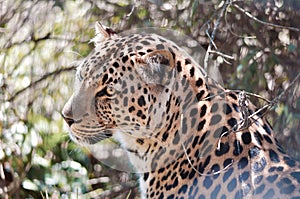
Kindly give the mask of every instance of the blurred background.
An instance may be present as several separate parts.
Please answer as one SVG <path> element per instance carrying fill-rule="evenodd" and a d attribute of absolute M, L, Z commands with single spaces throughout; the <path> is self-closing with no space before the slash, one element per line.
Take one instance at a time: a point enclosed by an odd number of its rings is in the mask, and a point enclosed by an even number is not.
<path fill-rule="evenodd" d="M 215 32 L 214 43 L 218 49 L 211 49 L 233 57 L 233 60 L 216 53 L 211 54 L 214 65 L 220 72 L 225 88 L 237 89 L 255 93 L 272 100 L 286 89 L 300 71 L 300 0 L 259 0 L 233 1 L 227 6 L 223 16 L 221 14 L 225 2 L 218 0 L 173 0 L 169 1 L 155 0 L 134 0 L 130 1 L 110 0 L 64 0 L 50 1 L 0 0 L 0 198 L 139 198 L 136 175 L 109 168 L 93 157 L 87 150 L 76 145 L 69 139 L 66 126 L 63 121 L 60 113 L 64 104 L 73 92 L 73 80 L 76 66 L 94 47 L 89 41 L 94 35 L 94 25 L 97 20 L 119 32 L 135 28 L 154 27 L 163 27 L 176 30 L 196 40 L 207 50 L 210 42 L 207 33 L 211 34 L 219 18 L 219 25 Z M 299 145 L 300 141 L 300 90 L 298 81 L 284 93 L 282 98 L 266 116 L 275 129 L 277 138 L 287 153 L 300 161 Z M 263 105 L 263 101 L 250 97 L 257 105 Z M 291 28 L 279 28 L 263 22 L 285 26 Z"/>

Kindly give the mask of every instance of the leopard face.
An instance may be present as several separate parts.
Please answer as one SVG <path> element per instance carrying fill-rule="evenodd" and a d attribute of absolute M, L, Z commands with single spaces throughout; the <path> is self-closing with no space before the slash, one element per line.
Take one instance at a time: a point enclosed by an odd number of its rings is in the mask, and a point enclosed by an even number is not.
<path fill-rule="evenodd" d="M 116 139 L 128 153 L 130 159 L 137 172 L 141 174 L 140 183 L 142 198 L 240 198 L 249 197 L 270 198 L 274 196 L 291 198 L 300 195 L 300 168 L 299 164 L 286 155 L 273 137 L 271 128 L 266 120 L 258 113 L 249 118 L 257 109 L 244 95 L 225 89 L 207 76 L 203 70 L 195 61 L 173 42 L 155 34 L 134 34 L 123 37 L 116 35 L 114 31 L 96 23 L 97 36 L 93 39 L 96 48 L 82 63 L 77 70 L 75 92 L 66 104 L 63 110 L 63 116 L 70 128 L 70 135 L 73 140 L 82 144 L 93 144 L 109 137 Z M 274 176 L 273 180 L 268 179 L 265 175 L 270 173 Z"/>

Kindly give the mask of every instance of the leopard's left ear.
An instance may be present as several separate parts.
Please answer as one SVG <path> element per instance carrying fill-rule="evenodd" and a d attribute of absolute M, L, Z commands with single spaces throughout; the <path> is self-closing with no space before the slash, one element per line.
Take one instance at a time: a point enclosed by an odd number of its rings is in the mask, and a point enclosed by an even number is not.
<path fill-rule="evenodd" d="M 111 29 L 110 28 L 105 26 L 99 22 L 96 22 L 95 27 L 96 36 L 92 39 L 91 38 L 91 42 L 94 42 L 95 47 L 96 46 L 103 42 L 104 41 L 110 38 L 115 37 L 117 36 L 116 32 Z"/>
<path fill-rule="evenodd" d="M 169 86 L 174 78 L 175 72 L 174 58 L 170 51 L 164 50 L 156 50 L 144 55 L 136 58 L 136 62 L 137 66 L 136 70 L 145 83 L 149 84 L 153 84 L 165 86 Z"/>

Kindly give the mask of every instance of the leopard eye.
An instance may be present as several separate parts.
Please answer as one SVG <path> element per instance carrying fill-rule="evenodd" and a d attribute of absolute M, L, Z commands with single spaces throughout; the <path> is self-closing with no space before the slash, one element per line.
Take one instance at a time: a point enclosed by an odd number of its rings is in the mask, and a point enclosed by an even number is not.
<path fill-rule="evenodd" d="M 114 95 L 116 91 L 113 83 L 111 83 L 107 85 L 107 90 L 106 90 L 108 95 L 111 96 L 113 96 Z"/>
<path fill-rule="evenodd" d="M 108 96 L 113 96 L 115 92 L 114 88 L 110 87 L 107 87 L 106 91 Z"/>
<path fill-rule="evenodd" d="M 114 88 L 107 86 L 105 87 L 101 90 L 96 93 L 96 97 L 111 97 L 113 96 L 115 92 Z"/>

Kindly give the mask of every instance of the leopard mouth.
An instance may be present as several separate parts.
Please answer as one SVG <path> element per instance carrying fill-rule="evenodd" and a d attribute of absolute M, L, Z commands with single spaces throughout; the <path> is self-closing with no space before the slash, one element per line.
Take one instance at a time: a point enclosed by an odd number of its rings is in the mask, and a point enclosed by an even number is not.
<path fill-rule="evenodd" d="M 69 135 L 71 139 L 77 143 L 84 145 L 92 145 L 98 143 L 103 140 L 104 140 L 113 136 L 113 132 L 111 126 L 110 128 L 106 127 L 97 127 L 79 126 L 79 127 L 73 124 L 69 127 Z"/>

